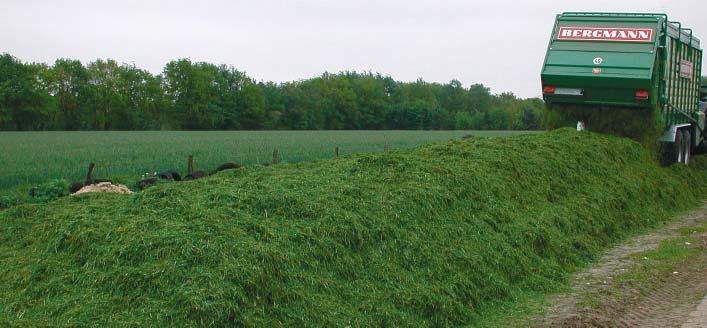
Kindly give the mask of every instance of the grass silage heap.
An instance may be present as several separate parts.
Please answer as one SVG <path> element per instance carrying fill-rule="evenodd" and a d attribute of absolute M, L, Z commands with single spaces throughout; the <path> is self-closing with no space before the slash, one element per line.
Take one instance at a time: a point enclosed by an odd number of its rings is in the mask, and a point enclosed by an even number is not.
<path fill-rule="evenodd" d="M 67 198 L 45 205 L 24 205 L 0 212 L 0 326 L 86 325 L 185 326 L 439 326 L 473 324 L 501 302 L 510 302 L 525 294 L 550 290 L 609 244 L 633 232 L 666 221 L 671 215 L 695 205 L 707 192 L 705 158 L 696 158 L 698 168 L 659 167 L 642 147 L 630 140 L 564 129 L 548 133 L 501 138 L 483 138 L 432 144 L 411 150 L 355 156 L 334 160 L 226 171 L 202 180 L 158 186 L 134 195 L 93 194 Z"/>

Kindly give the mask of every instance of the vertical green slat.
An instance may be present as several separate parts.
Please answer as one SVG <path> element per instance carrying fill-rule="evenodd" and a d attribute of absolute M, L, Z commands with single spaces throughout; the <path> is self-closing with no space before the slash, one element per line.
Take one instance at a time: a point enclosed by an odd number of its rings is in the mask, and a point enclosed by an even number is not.
<path fill-rule="evenodd" d="M 690 56 L 690 60 L 692 63 L 692 74 L 690 74 L 690 113 L 696 112 L 697 103 L 696 98 L 695 92 L 696 88 L 695 89 L 697 79 L 695 76 L 695 72 L 697 72 L 697 59 L 696 57 L 697 51 L 692 51 L 692 56 Z"/>
<path fill-rule="evenodd" d="M 697 82 L 696 80 L 697 86 L 697 92 L 696 94 L 699 101 L 700 92 L 702 71 L 701 71 L 704 53 L 701 49 L 698 53 L 698 60 L 699 64 L 695 67 L 697 67 L 696 72 L 697 76 Z"/>
<path fill-rule="evenodd" d="M 670 70 L 670 84 L 671 84 L 669 96 L 669 100 L 672 106 L 670 106 L 668 114 L 669 118 L 669 125 L 674 125 L 674 110 L 673 106 L 675 105 L 676 99 L 676 91 L 675 68 L 675 62 L 677 54 L 677 49 L 675 40 L 671 38 L 670 42 L 671 46 L 670 53 L 671 51 Z"/>
<path fill-rule="evenodd" d="M 681 35 L 679 35 L 678 43 L 680 48 L 679 53 L 677 64 L 678 68 L 677 72 L 678 82 L 678 109 L 684 109 L 684 78 L 680 77 L 681 65 L 682 61 L 684 58 L 684 46 L 681 41 Z M 682 119 L 678 117 L 678 123 L 681 123 Z"/>
<path fill-rule="evenodd" d="M 682 101 L 682 105 L 683 111 L 687 110 L 688 104 L 688 93 L 689 89 L 688 85 L 690 81 L 687 77 L 682 79 L 683 84 Z M 689 58 L 688 47 L 683 42 L 683 60 L 687 60 Z M 685 119 L 683 116 L 682 118 L 683 122 Z"/>
<path fill-rule="evenodd" d="M 680 106 L 681 87 L 681 83 L 679 75 L 679 65 L 681 54 L 681 45 L 679 39 L 677 39 L 675 45 L 676 43 L 676 54 L 674 64 L 674 72 L 673 72 L 675 80 L 675 92 L 674 103 L 675 107 L 673 110 L 673 120 L 674 124 L 679 124 L 679 119 L 678 115 L 677 110 Z"/>
<path fill-rule="evenodd" d="M 665 115 L 666 125 L 669 126 L 671 125 L 671 109 L 669 105 L 672 101 L 672 93 L 673 85 L 672 81 L 673 59 L 674 61 L 673 52 L 673 43 L 672 39 L 667 34 L 666 36 L 668 39 L 668 56 L 669 56 L 667 64 L 667 73 L 666 71 L 667 77 L 666 96 L 668 105 L 666 107 L 666 111 Z M 666 35 L 667 33 L 667 26 L 666 28 Z"/>
<path fill-rule="evenodd" d="M 694 110 L 695 112 L 699 110 L 699 91 L 701 83 L 701 75 L 702 55 L 702 51 L 698 49 L 694 53 L 695 61 L 693 74 L 694 78 L 694 94 L 693 98 L 694 106 Z"/>
<path fill-rule="evenodd" d="M 679 98 L 678 109 L 683 109 L 684 111 L 685 106 L 684 102 L 685 94 L 684 96 L 685 88 L 685 79 L 680 76 L 681 70 L 681 64 L 683 60 L 685 55 L 684 46 L 681 39 L 681 35 L 679 35 L 679 44 L 680 48 L 679 61 L 677 62 L 678 68 L 677 74 L 679 83 Z M 679 117 L 678 123 L 682 123 L 682 117 Z"/>
<path fill-rule="evenodd" d="M 665 29 L 668 47 L 668 58 L 666 74 L 668 79 L 667 83 L 666 92 L 667 103 L 665 117 L 666 124 L 666 128 L 671 125 L 671 109 L 669 104 L 672 100 L 672 67 L 673 67 L 672 63 L 674 59 L 673 52 L 673 42 L 669 35 L 668 30 L 667 21 Z"/>
<path fill-rule="evenodd" d="M 681 77 L 680 80 L 681 84 L 680 93 L 680 109 L 684 110 L 686 101 L 685 102 L 686 85 L 685 87 L 686 81 L 686 79 Z M 685 45 L 681 41 L 681 59 L 679 63 L 680 65 L 682 62 L 686 57 L 686 49 Z M 682 116 L 681 120 L 681 124 L 684 118 Z M 680 76 L 680 71 L 678 73 Z"/>
<path fill-rule="evenodd" d="M 674 46 L 673 50 L 672 67 L 671 72 L 671 76 L 673 80 L 673 84 L 671 100 L 673 107 L 671 107 L 671 124 L 675 124 L 674 106 L 678 105 L 677 95 L 678 93 L 678 82 L 676 78 L 676 65 L 678 53 L 678 44 L 676 40 L 672 39 L 673 46 Z"/>
<path fill-rule="evenodd" d="M 686 110 L 691 113 L 693 109 L 693 102 L 691 98 L 692 98 L 693 94 L 692 89 L 693 91 L 693 84 L 694 78 L 693 80 L 692 72 L 689 77 L 686 81 L 686 99 L 685 97 L 686 105 Z M 691 51 L 691 47 L 689 44 L 687 47 L 688 51 L 689 49 L 687 60 L 688 60 L 694 64 L 693 57 L 693 51 Z"/>

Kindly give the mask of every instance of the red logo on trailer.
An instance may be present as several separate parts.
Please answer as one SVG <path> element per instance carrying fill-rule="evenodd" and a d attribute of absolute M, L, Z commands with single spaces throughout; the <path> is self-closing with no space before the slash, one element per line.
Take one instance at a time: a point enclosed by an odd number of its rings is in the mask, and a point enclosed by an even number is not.
<path fill-rule="evenodd" d="M 556 39 L 561 40 L 586 41 L 598 41 L 621 42 L 653 42 L 654 30 L 649 28 L 608 28 L 600 27 L 596 28 L 592 27 L 560 27 L 558 31 Z"/>

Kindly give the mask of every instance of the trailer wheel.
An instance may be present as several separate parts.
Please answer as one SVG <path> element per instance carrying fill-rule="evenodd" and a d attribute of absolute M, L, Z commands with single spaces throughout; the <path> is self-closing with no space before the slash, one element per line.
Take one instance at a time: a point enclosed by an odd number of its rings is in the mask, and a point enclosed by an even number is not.
<path fill-rule="evenodd" d="M 682 150 L 683 148 L 683 155 L 682 159 L 683 159 L 682 163 L 689 166 L 689 165 L 691 154 L 692 147 L 691 146 L 691 134 L 689 130 L 683 130 L 682 132 L 683 136 L 682 139 L 683 145 Z"/>
<path fill-rule="evenodd" d="M 664 165 L 668 166 L 682 161 L 682 150 L 683 146 L 682 139 L 682 132 L 678 131 L 675 136 L 674 142 L 670 143 L 664 143 Z"/>
<path fill-rule="evenodd" d="M 703 140 L 698 144 L 698 146 L 693 148 L 693 152 L 696 154 L 703 154 L 707 153 L 707 141 Z"/>

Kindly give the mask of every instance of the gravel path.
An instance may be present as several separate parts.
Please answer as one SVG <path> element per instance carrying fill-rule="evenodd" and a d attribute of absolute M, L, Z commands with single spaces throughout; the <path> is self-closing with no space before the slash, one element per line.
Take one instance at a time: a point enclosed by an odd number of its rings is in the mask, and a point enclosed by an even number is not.
<path fill-rule="evenodd" d="M 661 277 L 655 277 L 655 281 L 649 288 L 633 289 L 626 287 L 618 287 L 613 284 L 614 277 L 628 269 L 635 262 L 630 255 L 657 248 L 661 241 L 679 236 L 678 230 L 683 227 L 696 225 L 707 221 L 707 202 L 702 208 L 678 219 L 659 231 L 634 238 L 628 242 L 609 251 L 591 268 L 576 275 L 573 285 L 573 292 L 557 295 L 551 299 L 545 317 L 539 326 L 548 327 L 680 327 L 689 328 L 700 327 L 707 328 L 707 234 L 702 236 L 704 244 L 692 246 L 705 250 L 696 259 Z M 590 307 L 579 304 L 587 292 L 600 290 L 607 296 L 601 299 L 601 303 Z"/>
<path fill-rule="evenodd" d="M 707 327 L 707 295 L 703 300 L 698 306 L 689 316 L 686 322 L 682 326 L 681 328 L 698 328 L 703 327 L 701 328 Z"/>

